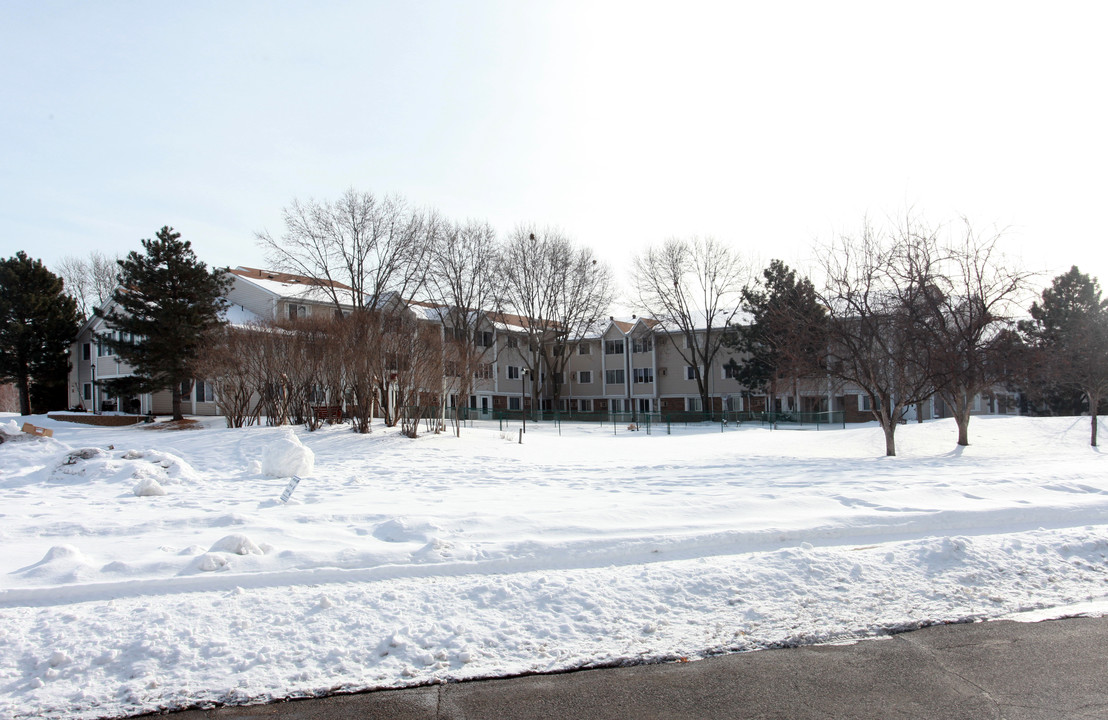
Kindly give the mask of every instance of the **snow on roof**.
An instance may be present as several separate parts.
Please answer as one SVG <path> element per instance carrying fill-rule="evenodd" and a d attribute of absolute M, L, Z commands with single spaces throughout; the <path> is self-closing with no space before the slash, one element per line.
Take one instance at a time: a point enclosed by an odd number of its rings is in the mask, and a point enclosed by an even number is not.
<path fill-rule="evenodd" d="M 323 303 L 332 303 L 333 299 L 327 288 L 328 286 L 336 288 L 340 301 L 345 297 L 349 298 L 351 290 L 347 285 L 288 274 L 247 268 L 241 266 L 230 271 L 235 276 L 281 298 Z"/>
<path fill-rule="evenodd" d="M 301 275 L 270 270 L 239 266 L 229 272 L 235 275 L 254 280 L 271 280 L 282 284 L 299 285 L 308 285 L 329 286 L 348 291 L 352 289 L 349 285 L 338 282 Z"/>
<path fill-rule="evenodd" d="M 241 279 L 280 298 L 326 303 L 332 302 L 331 296 L 323 287 L 316 285 L 307 285 L 281 282 L 257 277 L 246 277 L 239 275 Z"/>
<path fill-rule="evenodd" d="M 445 306 L 436 305 L 422 302 L 413 301 L 409 303 L 408 309 L 416 318 L 431 321 L 439 321 L 445 311 Z"/>
<path fill-rule="evenodd" d="M 241 326 L 263 322 L 262 317 L 240 305 L 230 305 L 226 310 L 224 316 L 225 320 L 232 326 Z"/>
<path fill-rule="evenodd" d="M 667 323 L 663 320 L 650 318 L 651 326 L 661 332 L 673 333 L 681 330 L 676 323 Z M 705 330 L 708 326 L 708 315 L 703 311 L 693 311 L 692 316 L 694 330 Z M 716 310 L 711 325 L 714 330 L 726 327 L 730 310 Z M 752 316 L 740 310 L 730 318 L 730 325 L 736 325 L 749 324 Z"/>

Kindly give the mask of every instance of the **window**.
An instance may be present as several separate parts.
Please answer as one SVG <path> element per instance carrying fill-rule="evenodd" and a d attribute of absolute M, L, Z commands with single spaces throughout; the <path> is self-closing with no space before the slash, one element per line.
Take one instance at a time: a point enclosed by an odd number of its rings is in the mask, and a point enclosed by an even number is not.
<path fill-rule="evenodd" d="M 637 412 L 648 413 L 652 412 L 652 400 L 649 398 L 640 398 L 637 403 L 638 405 Z"/>
<path fill-rule="evenodd" d="M 860 394 L 858 397 L 858 407 L 859 411 L 871 411 L 873 410 L 870 398 L 867 394 Z M 878 410 L 880 407 L 878 404 Z"/>
<path fill-rule="evenodd" d="M 605 355 L 620 354 L 624 354 L 624 343 L 622 339 L 618 340 L 609 340 L 605 341 Z"/>
<path fill-rule="evenodd" d="M 592 384 L 592 376 L 591 371 L 580 371 L 578 374 L 578 382 L 582 384 Z"/>
<path fill-rule="evenodd" d="M 689 412 L 702 412 L 703 410 L 702 398 L 698 397 L 690 397 L 686 399 L 686 410 Z"/>
<path fill-rule="evenodd" d="M 653 348 L 653 338 L 650 336 L 646 336 L 637 338 L 632 341 L 632 353 L 640 353 L 651 352 Z"/>
<path fill-rule="evenodd" d="M 82 356 L 84 360 L 91 360 L 91 343 L 83 343 Z"/>
<path fill-rule="evenodd" d="M 307 313 L 307 308 L 303 305 L 298 305 L 290 304 L 288 307 L 288 315 L 289 319 L 296 319 L 299 317 L 306 317 Z"/>
<path fill-rule="evenodd" d="M 738 365 L 732 362 L 729 362 L 722 367 L 722 377 L 725 379 L 738 379 Z"/>
<path fill-rule="evenodd" d="M 560 372 L 555 372 L 557 373 L 553 373 L 553 381 L 555 385 L 560 386 L 565 384 L 564 373 Z"/>
<path fill-rule="evenodd" d="M 521 410 L 521 398 L 517 397 L 508 397 L 508 408 L 511 410 Z"/>
<path fill-rule="evenodd" d="M 583 342 L 578 345 L 578 355 L 587 355 L 591 353 L 590 344 Z"/>
<path fill-rule="evenodd" d="M 464 342 L 467 338 L 467 328 L 459 326 L 456 326 L 451 329 L 451 335 L 455 341 Z"/>
<path fill-rule="evenodd" d="M 606 371 L 606 384 L 622 384 L 625 382 L 624 369 L 611 369 Z"/>
<path fill-rule="evenodd" d="M 447 361 L 444 365 L 444 377 L 460 377 L 458 365 L 455 361 Z"/>
<path fill-rule="evenodd" d="M 520 375 L 520 368 L 517 366 L 506 366 L 506 375 L 507 379 L 519 379 Z"/>
<path fill-rule="evenodd" d="M 491 331 L 477 331 L 475 334 L 475 344 L 480 347 L 490 347 L 493 343 L 493 335 Z"/>
<path fill-rule="evenodd" d="M 474 377 L 478 379 L 492 379 L 493 374 L 491 363 L 487 363 L 478 365 L 474 373 Z"/>
<path fill-rule="evenodd" d="M 653 370 L 652 368 L 635 368 L 633 371 L 633 383 L 651 383 L 654 381 Z"/>
<path fill-rule="evenodd" d="M 686 380 L 696 380 L 695 368 L 690 365 L 686 367 Z"/>
<path fill-rule="evenodd" d="M 513 336 L 507 336 L 506 341 L 506 348 L 518 348 L 518 339 Z"/>
<path fill-rule="evenodd" d="M 92 400 L 92 383 L 84 383 L 83 388 L 83 396 L 84 400 Z M 85 347 L 88 347 L 87 343 Z"/>
<path fill-rule="evenodd" d="M 579 399 L 578 402 L 579 412 L 593 412 L 593 399 Z"/>
<path fill-rule="evenodd" d="M 564 345 L 560 344 L 555 344 L 551 349 L 552 355 L 555 357 L 559 357 L 563 355 Z"/>
<path fill-rule="evenodd" d="M 210 382 L 202 380 L 195 380 L 194 383 L 196 402 L 214 402 L 214 389 Z M 321 402 L 323 394 L 322 390 L 314 386 L 309 393 L 309 402 Z M 183 383 L 182 390 L 185 387 Z M 318 395 L 319 399 L 316 399 Z"/>

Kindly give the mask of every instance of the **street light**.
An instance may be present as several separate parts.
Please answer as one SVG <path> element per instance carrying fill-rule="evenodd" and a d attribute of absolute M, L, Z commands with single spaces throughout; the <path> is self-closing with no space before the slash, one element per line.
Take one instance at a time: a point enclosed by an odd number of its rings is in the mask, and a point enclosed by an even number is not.
<path fill-rule="evenodd" d="M 523 433 L 526 433 L 526 413 L 524 404 L 526 391 L 525 386 L 525 379 L 528 373 L 527 368 L 522 368 L 520 373 L 521 381 L 521 397 L 520 401 L 521 413 L 523 420 L 523 425 L 522 429 Z"/>

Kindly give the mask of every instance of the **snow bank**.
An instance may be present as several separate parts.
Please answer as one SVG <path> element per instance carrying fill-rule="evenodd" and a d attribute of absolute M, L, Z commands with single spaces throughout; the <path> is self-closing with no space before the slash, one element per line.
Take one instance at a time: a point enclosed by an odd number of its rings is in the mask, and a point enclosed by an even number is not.
<path fill-rule="evenodd" d="M 208 429 L 188 434 L 56 425 L 56 440 L 0 444 L 0 514 L 0 717 L 95 718 L 213 703 L 241 703 L 293 696 L 681 657 L 874 636 L 931 623 L 1108 608 L 1108 459 L 1087 447 L 1087 419 L 973 419 L 970 447 L 954 453 L 954 423 L 936 422 L 898 428 L 899 456 L 884 458 L 882 432 L 872 425 L 832 431 L 784 432 L 758 428 L 672 428 L 672 435 L 529 424 L 524 444 L 503 442 L 498 424 L 411 442 L 388 430 L 360 437 L 339 426 L 297 436 L 286 428 Z M 310 475 L 290 504 L 277 502 L 290 474 Z M 134 491 L 157 483 L 168 493 L 155 499 Z"/>

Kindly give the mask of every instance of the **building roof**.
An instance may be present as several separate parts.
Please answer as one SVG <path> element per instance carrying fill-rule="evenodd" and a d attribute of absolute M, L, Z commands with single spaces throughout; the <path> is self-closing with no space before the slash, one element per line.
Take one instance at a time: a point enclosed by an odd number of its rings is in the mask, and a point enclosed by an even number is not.
<path fill-rule="evenodd" d="M 288 273 L 241 266 L 228 271 L 235 275 L 253 280 L 267 280 L 286 285 L 303 285 L 328 286 L 348 291 L 353 290 L 350 286 L 339 282 Z"/>
<path fill-rule="evenodd" d="M 233 275 L 277 297 L 329 304 L 333 302 L 331 294 L 332 288 L 338 292 L 341 301 L 343 295 L 353 292 L 350 287 L 341 283 L 322 280 L 296 275 L 240 266 L 228 271 Z"/>

